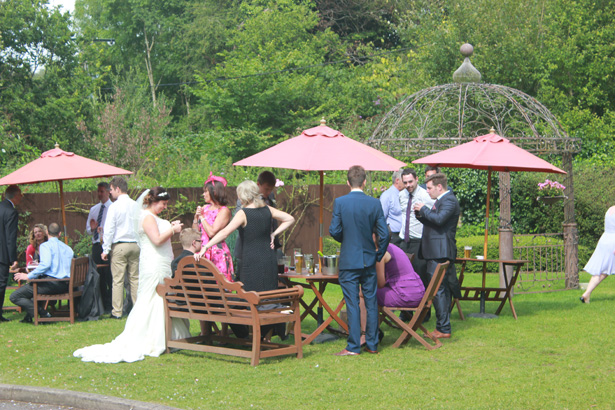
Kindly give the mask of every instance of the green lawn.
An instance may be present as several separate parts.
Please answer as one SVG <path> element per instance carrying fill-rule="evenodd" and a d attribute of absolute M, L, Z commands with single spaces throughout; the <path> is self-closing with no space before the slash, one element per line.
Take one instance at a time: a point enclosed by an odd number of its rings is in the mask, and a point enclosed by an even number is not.
<path fill-rule="evenodd" d="M 121 332 L 126 321 L 103 320 L 72 325 L 56 324 L 35 327 L 17 322 L 24 314 L 6 314 L 14 321 L 1 324 L 0 382 L 91 392 L 185 408 L 251 408 L 360 409 L 364 408 L 407 409 L 453 408 L 458 409 L 613 409 L 615 380 L 613 319 L 615 302 L 615 280 L 607 279 L 596 291 L 590 305 L 580 304 L 578 290 L 516 296 L 514 302 L 520 320 L 515 321 L 508 306 L 498 319 L 472 319 L 460 321 L 456 312 L 452 314 L 453 336 L 438 350 L 428 351 L 414 341 L 399 349 L 390 348 L 399 332 L 383 325 L 386 335 L 377 356 L 364 354 L 358 357 L 336 357 L 331 355 L 346 346 L 344 340 L 305 347 L 303 360 L 287 357 L 262 360 L 258 367 L 252 368 L 247 359 L 184 351 L 130 364 L 103 364 L 83 363 L 71 355 L 74 350 L 89 344 L 108 342 Z M 464 313 L 478 312 L 478 302 L 462 302 Z M 332 286 L 329 298 L 339 298 L 339 288 Z M 496 303 L 487 303 L 487 312 L 495 311 Z M 314 321 L 303 324 L 307 330 L 314 328 Z"/>

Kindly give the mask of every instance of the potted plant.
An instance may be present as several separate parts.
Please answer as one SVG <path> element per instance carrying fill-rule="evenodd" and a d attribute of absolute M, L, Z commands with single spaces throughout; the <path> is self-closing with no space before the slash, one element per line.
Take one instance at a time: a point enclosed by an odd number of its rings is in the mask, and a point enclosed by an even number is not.
<path fill-rule="evenodd" d="M 538 187 L 539 195 L 536 199 L 543 202 L 546 204 L 552 204 L 566 198 L 564 192 L 565 186 L 556 181 L 552 181 L 547 178 L 544 182 L 538 183 Z"/>

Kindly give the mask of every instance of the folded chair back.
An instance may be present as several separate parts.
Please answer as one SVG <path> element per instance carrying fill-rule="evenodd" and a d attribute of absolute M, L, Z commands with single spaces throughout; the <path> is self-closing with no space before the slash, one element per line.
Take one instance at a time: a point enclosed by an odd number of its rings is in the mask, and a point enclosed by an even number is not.
<path fill-rule="evenodd" d="M 436 338 L 422 325 L 423 321 L 433 302 L 435 296 L 442 283 L 444 277 L 450 262 L 445 262 L 437 265 L 434 273 L 422 299 L 416 308 L 385 307 L 381 307 L 381 320 L 388 319 L 392 321 L 402 329 L 402 333 L 393 346 L 398 347 L 405 343 L 412 337 L 413 337 L 430 350 L 441 347 L 441 342 Z M 407 311 L 412 312 L 412 317 L 406 324 L 396 313 L 396 311 Z M 422 336 L 417 333 L 417 329 L 420 329 L 424 335 L 433 341 L 434 345 L 429 344 Z"/>

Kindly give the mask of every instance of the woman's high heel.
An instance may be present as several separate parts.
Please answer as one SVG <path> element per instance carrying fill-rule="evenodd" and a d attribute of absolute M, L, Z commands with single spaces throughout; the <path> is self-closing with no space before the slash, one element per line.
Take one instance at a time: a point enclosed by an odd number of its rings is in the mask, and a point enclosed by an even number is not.
<path fill-rule="evenodd" d="M 586 301 L 582 295 L 579 299 L 580 299 L 581 303 L 584 303 L 589 304 L 589 301 Z"/>

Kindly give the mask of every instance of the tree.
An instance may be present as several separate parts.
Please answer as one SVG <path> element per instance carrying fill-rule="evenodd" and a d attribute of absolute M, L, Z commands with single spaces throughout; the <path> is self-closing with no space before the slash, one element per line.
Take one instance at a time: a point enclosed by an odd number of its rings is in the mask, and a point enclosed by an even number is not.
<path fill-rule="evenodd" d="M 34 148 L 43 151 L 53 148 L 54 142 L 60 142 L 65 149 L 78 150 L 85 148 L 76 126 L 78 117 L 87 117 L 88 113 L 84 111 L 87 95 L 92 90 L 90 78 L 86 77 L 78 63 L 77 49 L 70 26 L 70 17 L 68 13 L 62 14 L 57 9 L 49 10 L 44 0 L 15 0 L 0 2 L 0 36 L 3 47 L 0 55 L 0 115 L 3 119 L 5 132 Z"/>

